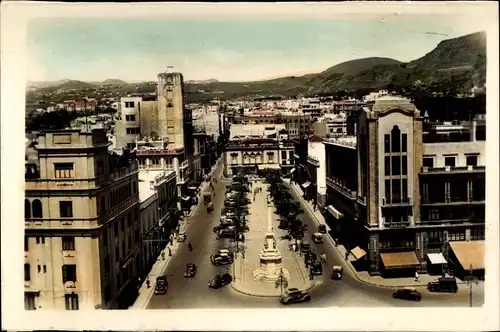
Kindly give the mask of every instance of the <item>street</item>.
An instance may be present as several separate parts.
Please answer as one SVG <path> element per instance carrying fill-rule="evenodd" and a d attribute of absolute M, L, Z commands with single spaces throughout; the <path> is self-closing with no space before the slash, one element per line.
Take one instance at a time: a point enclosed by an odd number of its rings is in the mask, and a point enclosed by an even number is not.
<path fill-rule="evenodd" d="M 208 214 L 202 201 L 186 226 L 187 241 L 181 244 L 178 250 L 171 259 L 165 273 L 169 283 L 169 289 L 166 295 L 152 295 L 146 309 L 224 308 L 277 308 L 281 306 L 276 298 L 262 298 L 243 295 L 226 286 L 217 290 L 208 288 L 208 283 L 217 273 L 224 271 L 226 267 L 216 267 L 211 264 L 210 257 L 219 247 L 226 246 L 227 240 L 217 240 L 212 228 L 218 224 L 225 193 L 225 186 L 229 184 L 230 180 L 220 179 L 215 186 L 216 195 L 213 199 L 214 211 Z M 468 287 L 460 284 L 458 293 L 454 294 L 444 293 L 428 293 L 423 286 L 418 289 L 422 294 L 422 302 L 416 302 L 393 299 L 392 295 L 393 289 L 374 286 L 360 282 L 353 274 L 333 245 L 326 237 L 323 244 L 315 244 L 309 241 L 317 254 L 325 252 L 328 256 L 323 276 L 315 276 L 316 285 L 310 292 L 312 298 L 311 302 L 293 305 L 296 307 L 384 307 L 445 307 L 449 306 L 460 307 L 469 307 Z M 314 232 L 317 228 L 317 224 L 308 210 L 304 208 L 304 214 L 300 217 L 308 228 L 309 232 Z M 332 265 L 341 265 L 344 269 L 344 275 L 342 279 L 337 281 L 329 279 Z M 194 278 L 184 278 L 185 267 L 187 263 L 195 263 L 199 270 Z M 473 298 L 473 306 L 481 306 L 484 301 L 484 295 L 482 291 L 475 291 Z M 301 202 L 294 191 L 289 190 L 296 201 Z M 188 250 L 189 240 L 193 246 L 193 251 Z M 226 266 L 232 274 L 233 265 Z M 306 240 L 310 238 L 310 233 L 305 235 Z"/>

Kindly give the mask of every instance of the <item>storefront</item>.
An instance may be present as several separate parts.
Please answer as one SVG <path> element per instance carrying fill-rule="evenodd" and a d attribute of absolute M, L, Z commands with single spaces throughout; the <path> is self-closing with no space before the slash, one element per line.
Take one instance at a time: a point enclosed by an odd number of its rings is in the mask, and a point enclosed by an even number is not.
<path fill-rule="evenodd" d="M 450 268 L 452 268 L 457 276 L 464 278 L 471 275 L 476 277 L 483 278 L 485 266 L 484 260 L 485 252 L 485 244 L 483 240 L 478 241 L 455 241 L 449 242 L 450 249 L 448 253 L 449 257 L 448 263 Z"/>
<path fill-rule="evenodd" d="M 362 270 L 366 270 L 367 266 L 367 259 L 366 261 L 367 256 L 367 252 L 363 249 L 358 246 L 356 247 L 350 251 L 349 260 L 356 269 L 356 270 L 360 271 Z"/>
<path fill-rule="evenodd" d="M 380 255 L 382 266 L 382 273 L 383 277 L 409 277 L 414 276 L 417 269 L 420 265 L 420 262 L 415 252 L 416 251 L 407 251 L 403 252 L 392 252 L 380 253 Z"/>
<path fill-rule="evenodd" d="M 447 261 L 442 253 L 428 253 L 427 256 L 427 273 L 430 275 L 443 275 L 446 270 L 447 266 Z"/>

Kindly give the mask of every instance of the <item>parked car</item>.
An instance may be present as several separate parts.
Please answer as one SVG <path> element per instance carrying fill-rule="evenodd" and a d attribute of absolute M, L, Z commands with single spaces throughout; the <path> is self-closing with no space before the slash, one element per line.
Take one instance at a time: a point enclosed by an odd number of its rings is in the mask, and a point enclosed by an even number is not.
<path fill-rule="evenodd" d="M 302 241 L 300 246 L 301 252 L 305 253 L 306 252 L 310 251 L 310 244 L 308 242 L 304 241 Z"/>
<path fill-rule="evenodd" d="M 327 233 L 327 230 L 326 225 L 322 224 L 318 226 L 318 232 L 323 234 Z"/>
<path fill-rule="evenodd" d="M 314 233 L 311 235 L 311 239 L 315 244 L 319 244 L 323 243 L 323 234 L 318 232 L 319 233 Z"/>
<path fill-rule="evenodd" d="M 231 283 L 233 279 L 231 275 L 227 273 L 224 274 L 215 276 L 208 284 L 209 287 L 215 289 L 221 288 L 222 287 Z"/>
<path fill-rule="evenodd" d="M 156 278 L 154 293 L 156 295 L 166 294 L 168 289 L 168 282 L 166 276 L 160 276 Z"/>
<path fill-rule="evenodd" d="M 178 242 L 185 242 L 187 238 L 187 235 L 183 232 L 181 232 L 179 233 L 177 238 Z"/>
<path fill-rule="evenodd" d="M 194 277 L 196 274 L 197 270 L 197 266 L 195 264 L 189 263 L 190 264 L 186 264 L 186 271 L 185 269 L 184 277 Z"/>
<path fill-rule="evenodd" d="M 219 255 L 226 255 L 230 256 L 231 259 L 234 259 L 234 255 L 232 251 L 228 249 L 224 248 L 220 248 L 218 252 Z"/>
<path fill-rule="evenodd" d="M 405 287 L 395 290 L 393 293 L 393 298 L 408 300 L 417 301 L 421 301 L 421 294 L 414 288 L 409 287 Z"/>
<path fill-rule="evenodd" d="M 307 292 L 298 290 L 297 288 L 289 288 L 284 295 L 280 296 L 280 303 L 284 304 L 284 305 L 302 302 L 306 302 L 311 300 L 311 297 Z"/>
<path fill-rule="evenodd" d="M 224 254 L 220 253 L 218 254 L 212 255 L 210 258 L 213 265 L 217 266 L 224 265 L 232 264 L 233 263 L 233 259 L 232 255 Z"/>
<path fill-rule="evenodd" d="M 235 227 L 231 228 L 227 227 L 229 228 L 223 228 L 218 231 L 217 235 L 217 239 L 227 238 L 234 239 L 236 235 L 236 230 L 233 228 Z"/>
<path fill-rule="evenodd" d="M 314 275 L 322 275 L 323 272 L 322 265 L 319 261 L 314 261 L 310 266 L 310 273 Z"/>
<path fill-rule="evenodd" d="M 458 286 L 455 278 L 453 277 L 442 277 L 437 280 L 438 281 L 433 281 L 428 283 L 427 286 L 428 291 L 433 292 L 449 292 L 456 293 L 458 290 Z"/>
<path fill-rule="evenodd" d="M 343 274 L 343 268 L 340 266 L 334 265 L 332 269 L 331 279 L 336 280 L 340 280 L 342 278 Z"/>

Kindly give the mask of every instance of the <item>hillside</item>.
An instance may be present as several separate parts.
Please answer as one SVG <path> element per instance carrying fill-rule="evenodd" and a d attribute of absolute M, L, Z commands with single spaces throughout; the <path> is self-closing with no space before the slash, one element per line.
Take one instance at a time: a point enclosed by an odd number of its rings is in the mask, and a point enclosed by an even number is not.
<path fill-rule="evenodd" d="M 124 85 L 129 84 L 129 83 L 119 79 L 107 79 L 103 81 L 97 84 L 101 85 Z"/>

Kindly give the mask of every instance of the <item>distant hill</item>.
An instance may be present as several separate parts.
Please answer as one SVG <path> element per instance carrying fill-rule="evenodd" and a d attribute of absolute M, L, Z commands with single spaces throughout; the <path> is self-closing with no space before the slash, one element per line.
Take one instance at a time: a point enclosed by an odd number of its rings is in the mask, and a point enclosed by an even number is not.
<path fill-rule="evenodd" d="M 128 82 L 118 79 L 107 79 L 103 81 L 97 84 L 101 85 L 124 85 L 129 84 Z"/>
<path fill-rule="evenodd" d="M 230 83 L 226 82 L 220 82 L 203 86 L 191 85 L 188 90 L 195 98 L 204 98 L 197 90 L 204 90 L 203 94 L 207 97 L 219 96 L 225 98 L 271 95 L 293 96 L 300 93 L 309 94 L 325 94 L 348 90 L 353 91 L 365 89 L 377 89 L 391 87 L 410 90 L 417 88 L 431 88 L 437 90 L 469 91 L 473 86 L 480 87 L 484 86 L 486 74 L 486 35 L 484 31 L 442 41 L 430 52 L 422 57 L 408 63 L 403 63 L 395 59 L 375 57 L 347 61 L 331 67 L 320 73 L 295 77 L 293 76 L 263 81 Z"/>
<path fill-rule="evenodd" d="M 50 87 L 56 90 L 73 90 L 73 89 L 77 90 L 96 87 L 93 84 L 75 80 L 69 80 L 62 84 L 55 86 Z"/>
<path fill-rule="evenodd" d="M 214 79 L 209 79 L 205 80 L 189 80 L 184 83 L 191 84 L 207 84 L 220 82 L 218 80 Z"/>

